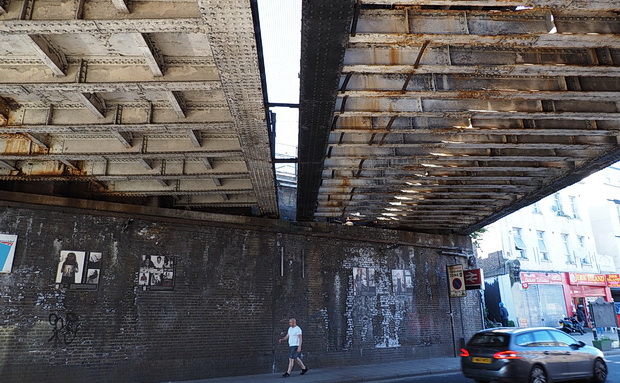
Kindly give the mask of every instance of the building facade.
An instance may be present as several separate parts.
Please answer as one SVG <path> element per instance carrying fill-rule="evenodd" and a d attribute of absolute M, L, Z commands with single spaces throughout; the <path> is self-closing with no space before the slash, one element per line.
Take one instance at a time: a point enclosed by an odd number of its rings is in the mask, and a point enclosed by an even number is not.
<path fill-rule="evenodd" d="M 516 326 L 557 326 L 558 321 L 564 317 L 574 315 L 577 305 L 584 305 L 587 311 L 588 303 L 600 297 L 612 302 L 611 286 L 615 286 L 618 280 L 615 257 L 599 252 L 590 216 L 588 184 L 582 181 L 549 196 L 498 221 L 487 227 L 480 244 L 479 253 L 479 263 L 485 271 L 485 296 L 489 319 L 499 320 L 498 302 L 502 301 L 509 310 L 510 318 Z"/>
<path fill-rule="evenodd" d="M 594 174 L 586 179 L 584 183 L 589 195 L 594 197 L 588 199 L 587 204 L 588 211 L 590 218 L 597 253 L 613 259 L 615 265 L 620 265 L 620 162 Z M 616 302 L 620 302 L 620 285 L 618 286 L 611 286 L 611 292 L 615 302 Z M 620 304 L 617 303 L 616 308 L 618 314 L 620 315 Z"/>

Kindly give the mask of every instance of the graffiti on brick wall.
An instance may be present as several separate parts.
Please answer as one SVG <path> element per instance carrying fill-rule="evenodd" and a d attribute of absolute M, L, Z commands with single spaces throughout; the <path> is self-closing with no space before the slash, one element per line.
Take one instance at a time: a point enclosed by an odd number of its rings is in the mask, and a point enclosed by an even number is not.
<path fill-rule="evenodd" d="M 48 339 L 48 343 L 54 341 L 54 345 L 64 344 L 67 345 L 71 344 L 77 337 L 78 332 L 81 326 L 78 315 L 72 313 L 68 313 L 63 317 L 54 313 L 49 315 L 48 321 L 52 327 L 53 335 Z"/>
<path fill-rule="evenodd" d="M 343 349 L 350 349 L 371 347 L 376 348 L 389 348 L 401 346 L 401 336 L 404 328 L 414 306 L 414 295 L 413 272 L 405 262 L 395 269 L 377 262 L 372 251 L 361 252 L 356 250 L 357 256 L 345 262 L 345 267 L 350 267 L 345 315 L 346 334 Z"/>

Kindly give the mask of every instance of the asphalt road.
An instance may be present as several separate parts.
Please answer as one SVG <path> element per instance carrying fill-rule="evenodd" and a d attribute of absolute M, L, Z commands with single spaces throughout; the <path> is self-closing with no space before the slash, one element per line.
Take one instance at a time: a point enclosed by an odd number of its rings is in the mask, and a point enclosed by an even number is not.
<path fill-rule="evenodd" d="M 446 374 L 411 378 L 388 381 L 390 383 L 444 383 L 448 382 L 453 383 L 473 383 L 473 380 L 467 379 L 461 373 L 457 374 Z M 620 354 L 606 357 L 609 372 L 607 382 L 610 383 L 620 382 Z M 584 382 L 582 380 L 575 382 Z"/>

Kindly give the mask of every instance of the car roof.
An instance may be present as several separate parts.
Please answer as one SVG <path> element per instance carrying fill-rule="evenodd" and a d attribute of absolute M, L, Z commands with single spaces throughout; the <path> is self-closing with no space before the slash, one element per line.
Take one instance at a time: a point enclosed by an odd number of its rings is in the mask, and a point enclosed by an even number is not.
<path fill-rule="evenodd" d="M 550 330 L 557 331 L 557 329 L 549 327 L 527 327 L 523 328 L 519 327 L 501 327 L 499 328 L 488 328 L 477 332 L 479 333 L 483 333 L 506 334 L 519 334 L 517 333 L 527 332 L 535 330 Z"/>

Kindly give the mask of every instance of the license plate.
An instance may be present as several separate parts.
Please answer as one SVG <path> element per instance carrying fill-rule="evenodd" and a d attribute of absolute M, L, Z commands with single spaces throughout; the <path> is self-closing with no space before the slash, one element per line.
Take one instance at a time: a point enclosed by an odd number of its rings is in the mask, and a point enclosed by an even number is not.
<path fill-rule="evenodd" d="M 472 360 L 473 363 L 478 363 L 489 364 L 492 362 L 491 358 L 473 357 Z"/>

